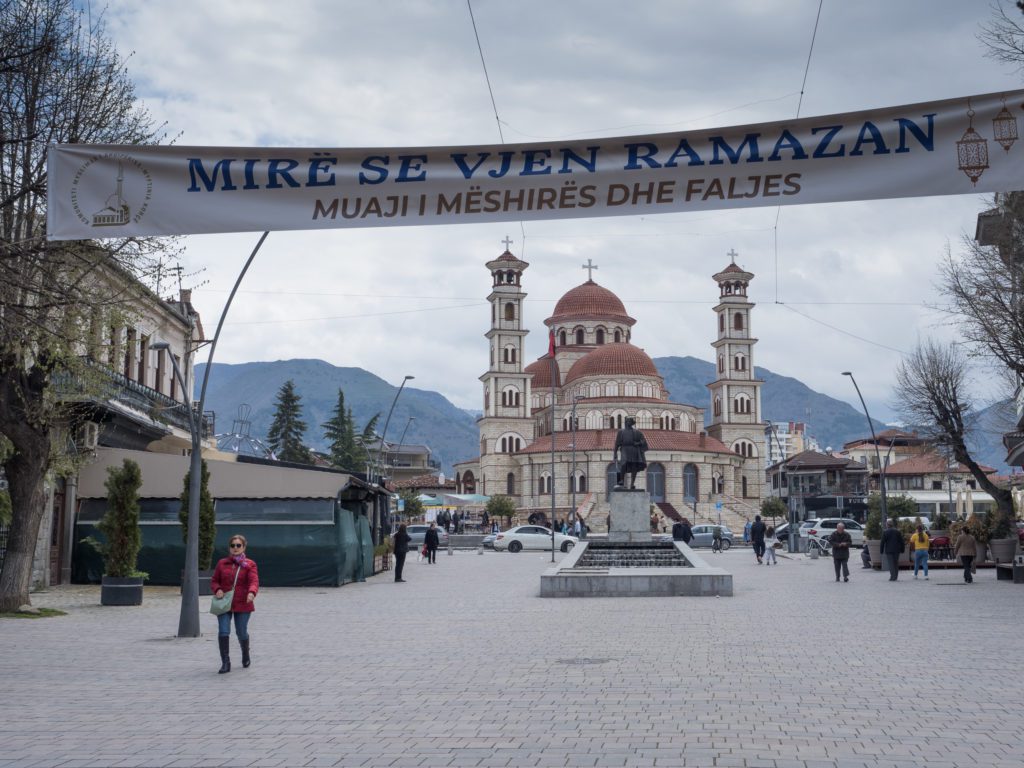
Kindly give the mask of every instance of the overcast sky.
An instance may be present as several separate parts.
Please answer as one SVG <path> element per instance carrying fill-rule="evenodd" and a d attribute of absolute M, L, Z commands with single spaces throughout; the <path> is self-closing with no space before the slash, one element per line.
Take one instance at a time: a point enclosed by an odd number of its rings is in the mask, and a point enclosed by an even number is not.
<path fill-rule="evenodd" d="M 690 355 L 711 361 L 717 291 L 711 276 L 727 264 L 734 248 L 740 265 L 756 274 L 751 287 L 755 363 L 859 406 L 844 370 L 853 370 L 875 418 L 893 419 L 891 388 L 896 364 L 922 337 L 953 333 L 936 306 L 936 265 L 947 246 L 957 249 L 987 201 L 979 195 L 741 210 L 568 221 L 271 234 L 237 295 L 217 351 L 219 363 L 318 357 L 337 365 L 362 367 L 396 384 L 411 373 L 417 387 L 439 391 L 462 408 L 482 408 L 479 375 L 486 370 L 489 275 L 483 264 L 502 252 L 505 235 L 530 266 L 525 275 L 528 361 L 547 350 L 542 322 L 560 295 L 587 278 L 580 265 L 592 258 L 597 281 L 617 293 L 637 320 L 632 341 L 653 356 Z M 110 33 L 124 55 L 145 105 L 184 145 L 370 147 L 487 144 L 501 140 L 465 0 L 353 2 L 321 0 L 145 3 L 112 0 L 107 15 Z M 506 142 L 633 135 L 788 119 L 796 116 L 819 0 L 577 2 L 473 0 L 472 6 Z M 1009 68 L 987 59 L 975 34 L 992 12 L 984 0 L 824 0 L 800 112 L 805 117 L 1019 88 L 1023 79 Z M 234 279 L 258 235 L 185 237 L 186 279 L 211 335 Z"/>

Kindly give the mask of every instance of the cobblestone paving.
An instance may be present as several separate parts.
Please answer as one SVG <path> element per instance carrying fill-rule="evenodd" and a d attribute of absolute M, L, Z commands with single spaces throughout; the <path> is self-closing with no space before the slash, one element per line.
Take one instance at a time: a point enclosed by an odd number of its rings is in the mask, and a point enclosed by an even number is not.
<path fill-rule="evenodd" d="M 100 607 L 95 587 L 71 587 L 33 596 L 35 605 L 68 609 L 66 618 L 0 621 L 0 766 L 636 766 L 753 766 L 800 768 L 1014 766 L 1024 762 L 1024 735 L 1017 711 L 1024 696 L 1022 677 L 1024 587 L 996 581 L 994 571 L 979 571 L 975 586 L 963 586 L 959 572 L 933 570 L 929 581 L 914 581 L 906 571 L 894 585 L 878 572 L 854 570 L 850 583 L 834 583 L 830 562 L 797 556 L 774 567 L 756 566 L 749 551 L 739 548 L 708 559 L 734 572 L 734 598 L 539 599 L 539 578 L 551 555 L 461 552 L 439 556 L 437 566 L 409 562 L 406 584 L 395 584 L 390 573 L 338 589 L 265 589 L 251 624 L 254 666 L 242 670 L 235 646 L 232 673 L 218 676 L 215 618 L 204 613 L 202 639 L 175 640 L 179 601 L 176 589 L 148 588 L 141 608 Z"/>

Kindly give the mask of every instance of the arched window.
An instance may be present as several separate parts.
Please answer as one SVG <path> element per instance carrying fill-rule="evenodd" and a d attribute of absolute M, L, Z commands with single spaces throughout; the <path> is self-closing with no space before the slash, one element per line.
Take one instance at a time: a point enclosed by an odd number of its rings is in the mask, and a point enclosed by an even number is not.
<path fill-rule="evenodd" d="M 635 417 L 638 429 L 649 429 L 653 427 L 653 416 L 648 410 L 641 410 L 636 413 Z"/>
<path fill-rule="evenodd" d="M 610 417 L 610 428 L 622 429 L 624 426 L 624 421 L 626 417 L 625 411 L 617 410 Z"/>
<path fill-rule="evenodd" d="M 589 385 L 588 392 L 588 396 L 592 398 L 596 398 L 601 396 L 601 385 L 597 382 L 593 382 Z"/>
<path fill-rule="evenodd" d="M 748 496 L 748 486 L 747 477 L 743 476 L 741 481 L 742 491 L 742 495 L 744 498 Z"/>
<path fill-rule="evenodd" d="M 736 312 L 733 317 L 733 326 L 734 330 L 744 330 L 744 323 L 743 314 L 740 312 Z"/>
<path fill-rule="evenodd" d="M 510 269 L 506 274 L 506 279 L 507 283 L 512 284 L 516 284 L 516 273 Z"/>
<path fill-rule="evenodd" d="M 715 487 L 715 492 L 718 494 L 724 494 L 725 490 L 725 480 L 723 475 L 717 475 L 713 480 Z"/>
<path fill-rule="evenodd" d="M 713 413 L 716 417 L 721 415 L 721 397 L 715 396 L 713 403 Z"/>
<path fill-rule="evenodd" d="M 587 485 L 586 476 L 583 472 L 579 472 L 577 478 L 577 487 L 576 489 L 578 493 L 587 493 Z"/>
<path fill-rule="evenodd" d="M 719 329 L 720 333 L 725 331 L 725 318 L 724 314 L 719 314 Z"/>
<path fill-rule="evenodd" d="M 685 501 L 691 503 L 697 501 L 699 475 L 697 465 L 690 463 L 684 466 L 683 473 L 683 496 Z"/>
<path fill-rule="evenodd" d="M 582 345 L 586 342 L 584 341 L 585 337 L 584 330 L 582 328 L 575 330 L 575 343 L 578 345 Z"/>
<path fill-rule="evenodd" d="M 509 302 L 505 304 L 504 311 L 504 319 L 507 321 L 511 321 L 515 320 L 515 306 L 513 302 Z"/>
<path fill-rule="evenodd" d="M 619 396 L 619 387 L 617 381 L 608 381 L 605 386 L 605 396 L 614 397 Z"/>
<path fill-rule="evenodd" d="M 502 391 L 502 405 L 505 407 L 518 407 L 520 404 L 520 392 L 514 387 L 509 387 Z"/>
<path fill-rule="evenodd" d="M 641 391 L 642 396 L 646 398 L 653 398 L 654 395 L 652 383 L 648 382 L 643 382 L 642 386 Z"/>
<path fill-rule="evenodd" d="M 503 359 L 505 363 L 513 364 L 517 362 L 517 354 L 516 349 L 513 345 L 509 345 L 504 348 L 503 353 Z"/>
<path fill-rule="evenodd" d="M 718 372 L 723 373 L 725 368 L 724 363 L 724 356 L 719 355 L 718 360 Z"/>
<path fill-rule="evenodd" d="M 736 354 L 734 362 L 734 367 L 736 371 L 746 371 L 746 356 L 742 354 Z"/>
<path fill-rule="evenodd" d="M 610 494 L 617 482 L 617 466 L 614 462 L 607 465 L 606 470 L 606 492 L 605 499 L 606 501 L 610 499 Z"/>
<path fill-rule="evenodd" d="M 605 330 L 602 328 L 598 328 L 596 331 L 596 343 L 599 345 L 603 345 L 605 342 Z"/>
<path fill-rule="evenodd" d="M 538 479 L 538 495 L 546 495 L 551 493 L 551 475 L 545 472 Z"/>
<path fill-rule="evenodd" d="M 508 472 L 506 479 L 506 495 L 511 496 L 516 495 L 515 488 L 515 474 L 512 472 Z"/>
<path fill-rule="evenodd" d="M 624 395 L 627 397 L 637 397 L 637 386 L 636 382 L 631 381 L 627 381 L 624 386 Z"/>
<path fill-rule="evenodd" d="M 621 341 L 621 333 L 619 329 L 614 330 L 614 342 L 616 343 L 620 343 Z"/>
<path fill-rule="evenodd" d="M 470 494 L 476 492 L 476 481 L 472 471 L 467 470 L 464 474 L 462 484 L 465 493 Z"/>
<path fill-rule="evenodd" d="M 565 330 L 561 330 L 559 334 L 559 346 L 567 346 L 567 335 Z"/>
<path fill-rule="evenodd" d="M 747 440 L 738 440 L 733 447 L 734 452 L 746 458 L 752 458 L 757 456 L 756 448 L 754 444 Z"/>
<path fill-rule="evenodd" d="M 665 471 L 664 466 L 659 462 L 648 465 L 646 472 L 646 488 L 652 503 L 665 502 Z"/>
<path fill-rule="evenodd" d="M 604 424 L 603 416 L 600 411 L 594 410 L 588 412 L 585 423 L 585 429 L 601 429 Z"/>
<path fill-rule="evenodd" d="M 735 398 L 734 405 L 734 412 L 738 414 L 749 414 L 751 411 L 751 400 L 746 394 L 740 394 Z"/>

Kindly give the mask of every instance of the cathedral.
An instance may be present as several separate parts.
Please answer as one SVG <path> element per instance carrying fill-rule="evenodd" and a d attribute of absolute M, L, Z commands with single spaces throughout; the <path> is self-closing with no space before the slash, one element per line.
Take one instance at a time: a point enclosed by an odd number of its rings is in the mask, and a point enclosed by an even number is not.
<path fill-rule="evenodd" d="M 646 489 L 664 523 L 686 515 L 693 521 L 748 519 L 757 512 L 764 493 L 763 458 L 758 455 L 764 439 L 759 380 L 754 378 L 752 308 L 746 292 L 753 275 L 732 262 L 714 276 L 719 292 L 712 345 L 717 359 L 717 377 L 709 384 L 711 417 L 698 405 L 673 402 L 651 358 L 632 341 L 635 322 L 615 293 L 592 280 L 592 265 L 586 264 L 590 279 L 562 295 L 546 323 L 550 350 L 542 358 L 524 366 L 524 274 L 529 264 L 506 251 L 486 264 L 492 279 L 488 370 L 482 375 L 483 413 L 479 420 L 480 456 L 454 465 L 458 492 L 511 496 L 523 518 L 532 513 L 571 520 L 575 511 L 594 531 L 604 529 L 616 475 L 613 452 L 617 432 L 631 416 L 648 441 L 647 469 L 636 477 L 637 487 Z"/>

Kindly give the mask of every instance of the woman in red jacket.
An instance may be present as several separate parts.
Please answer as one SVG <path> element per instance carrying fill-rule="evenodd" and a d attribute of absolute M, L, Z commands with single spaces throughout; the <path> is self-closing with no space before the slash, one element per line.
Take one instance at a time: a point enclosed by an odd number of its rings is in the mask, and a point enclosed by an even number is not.
<path fill-rule="evenodd" d="M 229 652 L 231 621 L 234 616 L 235 629 L 241 649 L 243 667 L 250 667 L 250 642 L 247 628 L 250 616 L 254 609 L 254 601 L 259 589 L 258 573 L 256 563 L 245 555 L 247 541 L 243 535 L 233 535 L 229 541 L 229 556 L 219 560 L 211 579 L 211 588 L 217 597 L 221 597 L 234 586 L 231 611 L 218 616 L 219 627 L 218 640 L 222 664 L 219 674 L 230 672 L 231 668 Z"/>

